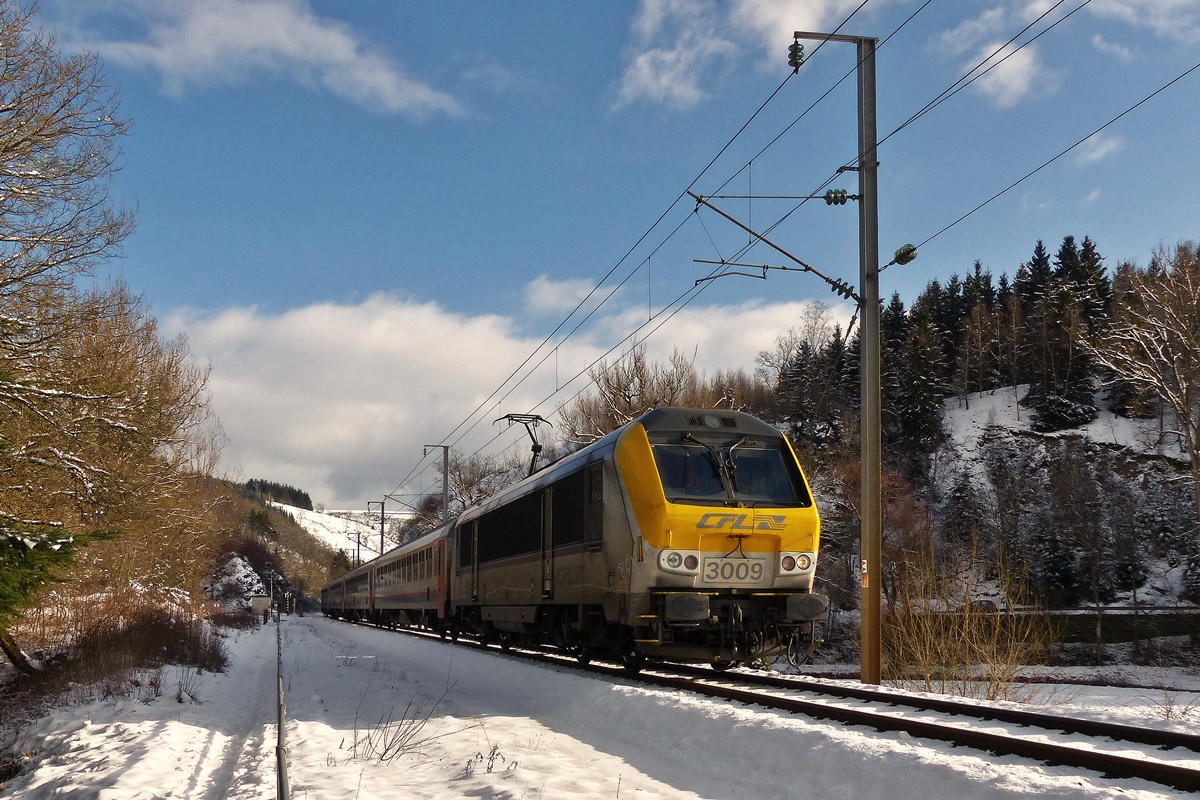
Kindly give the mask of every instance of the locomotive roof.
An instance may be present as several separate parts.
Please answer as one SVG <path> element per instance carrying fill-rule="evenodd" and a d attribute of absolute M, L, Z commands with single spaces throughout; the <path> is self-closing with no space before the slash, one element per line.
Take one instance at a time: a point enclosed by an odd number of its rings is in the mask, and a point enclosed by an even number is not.
<path fill-rule="evenodd" d="M 641 423 L 648 432 L 662 431 L 713 430 L 778 437 L 782 435 L 778 429 L 746 413 L 730 410 L 667 407 L 651 410 L 634 421 Z"/>

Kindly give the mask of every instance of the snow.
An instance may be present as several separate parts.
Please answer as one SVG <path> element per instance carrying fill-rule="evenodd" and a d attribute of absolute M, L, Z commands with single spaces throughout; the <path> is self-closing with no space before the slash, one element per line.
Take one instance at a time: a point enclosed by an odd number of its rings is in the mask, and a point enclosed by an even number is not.
<path fill-rule="evenodd" d="M 270 502 L 271 506 L 290 515 L 303 529 L 331 548 L 341 550 L 352 558 L 360 553 L 363 561 L 375 558 L 378 554 L 378 548 L 371 545 L 379 543 L 379 529 L 353 520 L 320 512 L 312 511 L 276 502 Z"/>
<path fill-rule="evenodd" d="M 253 595 L 265 595 L 267 590 L 260 577 L 246 559 L 239 554 L 233 553 L 215 574 L 206 591 L 209 597 L 223 606 L 227 610 L 249 610 L 251 605 L 250 600 Z"/>
<path fill-rule="evenodd" d="M 991 391 L 952 396 L 943 400 L 943 423 L 957 450 L 968 460 L 977 460 L 981 436 L 987 427 L 994 425 L 1013 432 L 1032 432 L 1032 409 L 1020 407 L 1016 401 L 1028 392 L 1028 384 L 1015 387 L 1010 386 Z M 1160 441 L 1160 424 L 1158 419 L 1133 419 L 1117 416 L 1108 409 L 1098 395 L 1098 416 L 1093 422 L 1081 427 L 1037 435 L 1048 438 L 1083 437 L 1100 444 L 1113 444 L 1140 452 L 1186 461 L 1188 456 L 1174 443 L 1175 436 L 1168 436 L 1165 442 Z M 1165 425 L 1170 428 L 1169 417 Z"/>
<path fill-rule="evenodd" d="M 1122 780 L 890 734 L 592 676 L 429 640 L 312 617 L 282 620 L 291 796 L 368 800 L 399 796 L 423 798 L 663 798 L 796 797 L 847 798 L 1013 797 L 1040 794 L 1071 798 L 1182 796 L 1149 783 Z M 7 786 L 10 797 L 153 798 L 269 798 L 275 793 L 275 628 L 231 634 L 231 666 L 225 674 L 199 676 L 175 669 L 166 671 L 163 696 L 145 704 L 125 699 L 59 709 L 24 731 L 19 750 L 37 750 L 36 762 Z M 1154 691 L 1073 686 L 1068 708 L 1074 713 L 1148 719 L 1162 712 Z M 408 708 L 408 719 L 430 718 L 423 727 L 410 727 L 412 749 L 387 762 L 365 756 L 362 745 L 382 717 L 400 720 Z M 177 683 L 190 675 L 201 683 L 192 691 L 199 702 L 176 702 Z M 1198 696 L 1184 694 L 1174 699 L 1176 711 Z"/>

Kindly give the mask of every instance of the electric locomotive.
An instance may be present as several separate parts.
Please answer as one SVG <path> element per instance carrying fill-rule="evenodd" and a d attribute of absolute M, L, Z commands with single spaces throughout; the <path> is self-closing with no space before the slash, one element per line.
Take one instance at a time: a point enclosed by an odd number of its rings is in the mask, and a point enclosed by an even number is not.
<path fill-rule="evenodd" d="M 467 633 L 492 642 L 558 646 L 585 661 L 597 653 L 620 658 L 634 670 L 647 659 L 708 662 L 718 669 L 759 657 L 786 654 L 795 664 L 808 657 L 816 643 L 816 623 L 827 615 L 828 599 L 813 592 L 821 520 L 806 479 L 791 446 L 777 429 L 741 412 L 660 407 L 462 513 L 456 520 L 328 584 L 321 593 L 324 613 L 394 624 L 422 624 L 451 636 Z"/>

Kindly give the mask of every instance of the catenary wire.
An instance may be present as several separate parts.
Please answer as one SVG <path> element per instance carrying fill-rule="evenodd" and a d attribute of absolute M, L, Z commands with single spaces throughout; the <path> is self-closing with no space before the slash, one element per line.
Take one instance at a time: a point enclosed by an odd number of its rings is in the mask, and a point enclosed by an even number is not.
<path fill-rule="evenodd" d="M 1198 63 L 1154 91 L 1040 165 L 955 220 L 922 241 L 917 247 L 922 247 L 949 230 L 1023 182 L 1060 159 L 1096 135 L 1112 125 L 1190 74 L 1200 68 Z M 1003 59 L 972 78 L 966 80 L 979 66 L 975 67 L 949 89 L 941 94 L 920 111 L 884 138 L 889 138 L 905 128 L 982 76 L 1003 61 Z M 563 384 L 563 388 L 567 387 L 601 361 L 636 335 L 646 324 L 644 323 Z M 1092 0 L 1084 0 L 1084 2 L 1019 46 L 1015 52 L 1028 45 L 1087 5 Z M 660 328 L 699 295 L 700 291 L 692 293 L 690 290 L 677 298 L 671 305 L 690 294 L 683 303 L 649 332 L 647 338 Z M 568 403 L 588 389 L 592 382 L 590 382 L 565 401 Z M 560 388 L 538 403 L 535 408 L 539 408 L 562 390 Z M 998 50 L 997 53 L 1028 30 L 1032 26 L 1027 26 L 1021 32 Z M 764 233 L 770 232 L 793 212 L 789 213 L 768 228 Z M 980 63 L 985 63 L 995 55 L 994 53 Z M 823 184 L 821 188 L 834 180 L 832 178 Z M 1047 14 L 1062 3 L 1061 2 L 1049 10 Z M 1047 15 L 1043 14 L 1035 23 Z M 703 284 L 701 289 L 706 288 L 707 284 Z M 743 252 L 750 248 L 745 246 Z M 735 260 L 741 256 L 731 257 Z M 798 206 L 807 201 L 802 201 Z"/>
<path fill-rule="evenodd" d="M 1019 46 L 1003 58 L 993 63 L 980 73 L 974 75 L 978 70 L 1015 41 L 1065 2 L 1065 0 L 1060 0 L 1037 18 L 1032 21 L 994 51 L 973 67 L 898 127 L 877 143 L 877 146 L 908 126 L 983 76 L 1028 45 L 1091 2 L 1091 0 L 1086 0 L 1075 8 L 1030 39 Z M 858 64 L 845 74 L 831 87 L 756 154 L 750 161 L 726 180 L 716 191 L 719 191 L 734 179 L 760 156 L 809 113 L 847 78 L 857 70 Z M 885 44 L 927 7 L 932 0 L 927 0 L 876 46 L 876 51 Z M 806 198 L 765 230 L 762 235 L 769 234 L 807 202 L 811 198 Z M 815 195 L 834 181 L 841 170 L 838 170 L 811 194 Z M 742 248 L 738 255 L 733 256 L 730 260 L 735 260 L 759 242 L 753 239 L 747 246 Z M 711 243 L 716 247 L 711 235 L 701 218 L 701 223 Z M 814 51 L 814 55 L 828 40 L 823 40 Z M 860 5 L 851 16 L 863 7 Z M 577 375 L 572 381 L 568 381 L 567 385 L 580 376 Z M 629 337 L 625 337 L 621 342 L 627 341 Z M 841 29 L 841 24 L 833 33 Z M 718 257 L 723 259 L 718 250 Z M 847 17 L 843 24 L 850 19 Z"/>
<path fill-rule="evenodd" d="M 1134 104 L 1038 166 L 922 241 L 917 247 L 922 247 L 940 236 L 1042 170 L 1077 148 L 1085 142 L 1100 133 L 1150 100 L 1200 68 L 1199 62 Z"/>

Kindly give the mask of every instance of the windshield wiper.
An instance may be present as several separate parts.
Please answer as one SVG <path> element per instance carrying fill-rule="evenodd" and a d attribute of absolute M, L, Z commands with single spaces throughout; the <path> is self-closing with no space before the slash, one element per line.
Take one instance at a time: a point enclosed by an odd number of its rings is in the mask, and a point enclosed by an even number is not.
<path fill-rule="evenodd" d="M 726 462 L 727 471 L 734 491 L 739 491 L 736 476 L 737 466 L 733 459 L 733 452 L 736 448 L 748 445 L 752 445 L 756 442 L 749 436 L 743 436 L 739 441 L 728 448 Z"/>
<path fill-rule="evenodd" d="M 727 505 L 735 505 L 735 491 L 732 486 L 733 480 L 726 467 L 726 461 L 717 447 L 697 440 L 690 432 L 685 432 L 680 440 L 686 442 L 691 442 L 707 450 L 714 469 L 715 476 L 720 480 L 727 495 Z"/>

